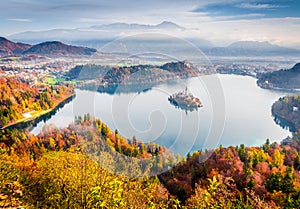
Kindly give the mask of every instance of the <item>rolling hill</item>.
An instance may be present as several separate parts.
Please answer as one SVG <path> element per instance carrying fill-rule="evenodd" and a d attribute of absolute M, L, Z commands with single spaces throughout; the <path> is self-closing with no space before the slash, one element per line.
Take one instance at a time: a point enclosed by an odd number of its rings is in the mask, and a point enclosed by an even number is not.
<path fill-rule="evenodd" d="M 266 41 L 261 42 L 259 41 L 239 41 L 233 43 L 226 47 L 215 47 L 210 49 L 206 51 L 206 54 L 213 56 L 267 56 L 299 56 L 300 54 L 300 50 L 289 48 L 278 46 L 270 43 Z"/>
<path fill-rule="evenodd" d="M 0 37 L 0 55 L 4 56 L 9 55 L 19 55 L 23 53 L 25 51 L 31 47 L 31 45 L 22 43 L 16 43 L 9 40 L 3 37 Z"/>
<path fill-rule="evenodd" d="M 91 48 L 75 46 L 65 44 L 61 42 L 55 41 L 49 41 L 34 45 L 13 42 L 5 38 L 1 37 L 0 38 L 0 56 L 6 56 L 33 55 L 37 55 L 53 57 L 58 56 L 79 56 L 86 55 L 88 56 L 94 54 L 97 50 Z"/>
<path fill-rule="evenodd" d="M 57 41 L 52 41 L 50 42 L 44 42 L 33 46 L 27 50 L 22 53 L 25 54 L 31 54 L 47 56 L 62 56 L 81 55 L 91 55 L 96 52 L 96 50 L 91 48 L 84 47 L 80 47 L 68 45 L 65 44 Z"/>

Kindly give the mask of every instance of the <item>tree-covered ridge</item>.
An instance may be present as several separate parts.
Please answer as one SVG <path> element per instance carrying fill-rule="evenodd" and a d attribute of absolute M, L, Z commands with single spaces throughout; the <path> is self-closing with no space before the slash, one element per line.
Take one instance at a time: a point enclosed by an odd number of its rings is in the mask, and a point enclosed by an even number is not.
<path fill-rule="evenodd" d="M 180 61 L 176 62 L 172 62 L 161 65 L 146 65 L 116 66 L 105 66 L 92 64 L 78 65 L 65 74 L 65 78 L 68 80 L 77 80 L 77 87 L 79 88 L 112 94 L 124 92 L 140 92 L 151 88 L 156 85 L 170 81 L 212 73 L 211 70 L 199 67 L 187 61 Z"/>
<path fill-rule="evenodd" d="M 171 62 L 160 66 L 144 65 L 131 66 L 117 67 L 112 68 L 104 77 L 102 81 L 111 85 L 124 84 L 122 85 L 130 84 L 157 83 L 175 79 L 180 78 L 184 78 L 196 76 L 200 74 L 199 68 L 190 63 L 186 61 L 180 61 L 178 62 Z"/>
<path fill-rule="evenodd" d="M 87 64 L 83 65 L 78 65 L 73 68 L 67 72 L 65 73 L 65 77 L 69 80 L 77 79 L 78 80 L 87 80 L 98 79 L 103 78 L 107 71 L 111 69 L 111 67 L 109 66 L 105 66 L 93 64 Z"/>
<path fill-rule="evenodd" d="M 65 56 L 84 55 L 91 55 L 97 52 L 97 50 L 95 49 L 84 47 L 75 46 L 69 45 L 56 41 L 49 41 L 41 43 L 35 45 L 31 45 L 23 43 L 19 43 L 13 42 L 3 37 L 0 37 L 0 56 L 8 56 L 31 55 L 41 55 L 53 57 Z"/>
<path fill-rule="evenodd" d="M 0 207 L 3 208 L 168 208 L 176 203 L 174 199 L 169 197 L 167 190 L 155 178 L 151 179 L 147 178 L 133 179 L 111 173 L 96 162 L 88 158 L 83 152 L 73 150 L 67 151 L 49 151 L 45 153 L 40 157 L 34 160 L 27 156 L 21 156 L 11 153 L 12 154 L 0 153 Z M 113 157 L 107 153 L 103 153 L 99 158 L 103 164 L 113 167 Z M 132 172 L 139 172 L 134 163 L 131 165 L 127 165 L 133 167 Z"/>
<path fill-rule="evenodd" d="M 0 132 L 0 207 L 25 206 L 35 208 L 159 208 L 167 208 L 172 205 L 178 204 L 174 198 L 168 195 L 168 191 L 159 182 L 157 178 L 149 178 L 152 168 L 159 167 L 158 163 L 169 165 L 174 159 L 173 153 L 155 143 L 146 145 L 134 137 L 128 141 L 119 134 L 117 130 L 113 131 L 98 119 L 92 118 L 87 114 L 83 117 L 76 117 L 75 122 L 67 128 L 59 129 L 49 126 L 44 128 L 42 132 L 36 136 L 13 129 L 14 130 L 5 129 Z M 141 169 L 139 159 L 149 159 L 149 163 Z M 140 178 L 136 179 L 127 177 L 126 172 L 135 173 Z M 126 156 L 131 156 L 130 161 L 115 156 L 122 153 Z M 95 155 L 91 155 L 91 151 L 98 151 Z M 122 163 L 124 167 L 120 167 Z"/>
<path fill-rule="evenodd" d="M 259 78 L 257 82 L 258 85 L 263 88 L 287 89 L 300 89 L 300 63 L 298 63 L 290 69 L 285 70 L 281 70 L 273 72 L 263 74 L 259 75 Z"/>
<path fill-rule="evenodd" d="M 280 145 L 276 143 L 270 144 L 268 140 L 262 147 L 246 147 L 242 145 L 238 147 L 219 148 L 210 152 L 195 152 L 192 156 L 188 156 L 187 161 L 180 164 L 167 173 L 160 176 L 160 179 L 172 195 L 176 195 L 182 202 L 186 202 L 186 205 L 197 205 L 197 208 L 205 208 L 209 207 L 214 208 L 218 206 L 222 208 L 230 208 L 241 198 L 247 202 L 246 197 L 253 197 L 252 201 L 256 206 L 251 208 L 265 208 L 264 201 L 269 208 L 287 207 L 296 208 L 300 208 L 300 157 L 299 153 L 300 149 L 300 141 L 290 141 L 289 145 Z M 213 190 L 211 180 L 215 185 Z M 201 161 L 208 156 L 207 160 Z"/>
<path fill-rule="evenodd" d="M 75 67 L 65 74 L 67 79 L 73 79 L 89 81 L 85 83 L 81 82 L 80 87 L 97 87 L 101 88 L 101 91 L 104 91 L 118 85 L 123 86 L 154 84 L 162 83 L 167 81 L 196 76 L 204 74 L 212 73 L 207 70 L 200 68 L 186 61 L 180 61 L 176 62 L 170 62 L 160 66 L 156 65 L 143 65 L 121 66 L 113 66 L 89 65 L 80 65 Z"/>
<path fill-rule="evenodd" d="M 73 94 L 73 87 L 70 85 L 49 86 L 41 84 L 41 85 L 34 87 L 30 87 L 29 85 L 13 79 L 11 78 L 0 78 L 0 128 L 5 126 L 16 122 L 22 119 L 30 118 L 34 115 L 50 109 L 56 106 L 61 102 Z"/>
<path fill-rule="evenodd" d="M 118 164 L 122 167 L 127 168 L 124 164 L 127 157 L 146 160 L 145 165 L 151 164 L 151 173 L 156 173 L 174 165 L 181 160 L 181 156 L 176 156 L 176 160 L 173 153 L 166 148 L 154 143 L 148 143 L 146 144 L 139 140 L 134 135 L 131 139 L 127 139 L 119 134 L 117 130 L 113 131 L 104 123 L 99 119 L 95 119 L 88 114 L 83 117 L 76 117 L 75 122 L 71 124 L 66 128 L 61 129 L 51 126 L 44 126 L 42 132 L 36 136 L 29 133 L 24 133 L 14 129 L 13 130 L 5 129 L 0 132 L 0 149 L 7 153 L 13 152 L 19 155 L 28 155 L 35 159 L 37 159 L 47 151 L 60 151 L 62 150 L 67 151 L 71 149 L 80 149 L 92 158 L 99 156 L 101 152 L 109 152 L 116 157 L 117 161 L 114 162 L 123 161 Z"/>
<path fill-rule="evenodd" d="M 26 206 L 34 208 L 155 208 L 273 208 L 285 207 L 300 208 L 300 141 L 290 140 L 288 144 L 270 144 L 269 140 L 261 147 L 246 147 L 242 145 L 238 147 L 219 148 L 215 150 L 202 152 L 198 151 L 184 159 L 178 158 L 174 160 L 174 155 L 165 148 L 152 144 L 146 145 L 134 137 L 128 140 L 121 136 L 117 130 L 113 131 L 104 123 L 98 119 L 93 118 L 87 114 L 83 117 L 76 117 L 75 122 L 68 127 L 63 129 L 46 126 L 40 134 L 36 136 L 16 130 L 5 129 L 1 131 L 0 139 L 0 159 L 1 163 L 0 188 L 0 206 Z M 150 178 L 151 174 L 166 166 L 172 166 L 175 162 L 179 163 L 174 168 L 158 176 L 160 180 L 155 177 Z M 143 159 L 151 161 L 143 167 L 139 166 Z M 127 178 L 129 172 L 136 174 L 139 178 Z M 125 156 L 130 156 L 130 161 L 126 160 Z M 125 158 L 118 157 L 121 153 Z"/>
<path fill-rule="evenodd" d="M 125 156 L 140 159 L 150 159 L 153 164 L 152 169 L 162 169 L 168 166 L 173 166 L 176 162 L 182 160 L 178 155 L 176 160 L 174 154 L 165 147 L 150 142 L 146 144 L 134 136 L 132 138 L 128 139 L 120 135 L 117 129 L 115 131 L 111 130 L 108 126 L 99 119 L 92 117 L 87 113 L 84 117 L 76 116 L 74 123 L 63 129 L 59 129 L 51 127 L 45 127 L 41 133 L 37 136 L 47 149 L 58 150 L 65 149 L 74 146 L 78 147 L 92 157 L 98 156 L 101 151 L 110 152 L 117 155 L 118 159 L 122 159 L 122 155 Z M 153 170 L 154 172 L 158 170 Z"/>
<path fill-rule="evenodd" d="M 0 56 L 15 55 L 19 55 L 23 52 L 30 48 L 31 46 L 32 45 L 21 43 L 16 43 L 6 39 L 7 38 L 1 37 L 0 38 Z"/>

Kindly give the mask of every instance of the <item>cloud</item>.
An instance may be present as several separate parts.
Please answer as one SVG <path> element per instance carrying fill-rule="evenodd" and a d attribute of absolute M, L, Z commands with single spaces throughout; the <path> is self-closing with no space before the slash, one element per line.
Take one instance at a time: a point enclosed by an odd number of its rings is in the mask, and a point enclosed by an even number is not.
<path fill-rule="evenodd" d="M 288 7 L 286 5 L 282 5 L 268 4 L 260 4 L 256 3 L 256 4 L 247 3 L 243 3 L 237 6 L 244 9 L 273 9 L 284 8 Z"/>
<path fill-rule="evenodd" d="M 12 21 L 19 22 L 32 22 L 32 19 L 24 18 L 10 18 L 6 20 Z"/>
<path fill-rule="evenodd" d="M 218 16 L 214 17 L 214 20 L 220 21 L 233 20 L 239 20 L 256 19 L 260 19 L 265 17 L 267 15 L 260 13 L 252 13 L 248 14 L 236 15 L 229 16 L 231 15 L 225 16 Z"/>
<path fill-rule="evenodd" d="M 101 22 L 99 23 L 103 22 L 103 18 L 79 18 L 79 22 L 86 23 L 98 23 Z"/>

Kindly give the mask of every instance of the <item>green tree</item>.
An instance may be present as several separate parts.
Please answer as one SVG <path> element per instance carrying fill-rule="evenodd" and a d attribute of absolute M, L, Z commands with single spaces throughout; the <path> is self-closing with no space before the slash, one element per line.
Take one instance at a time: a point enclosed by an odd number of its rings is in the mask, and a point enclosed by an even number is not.
<path fill-rule="evenodd" d="M 283 192 L 288 193 L 294 192 L 294 184 L 293 186 L 294 173 L 292 167 L 288 166 L 286 168 L 284 179 L 283 177 L 282 190 Z"/>
<path fill-rule="evenodd" d="M 106 126 L 108 125 L 102 124 L 101 130 L 101 134 L 106 137 L 108 135 L 109 131 L 108 127 Z"/>
<path fill-rule="evenodd" d="M 277 191 L 281 190 L 282 186 L 282 181 L 283 177 L 281 173 L 279 172 L 275 172 L 277 173 L 272 173 L 268 178 L 266 182 L 266 186 L 267 190 L 271 192 L 276 191 Z"/>
<path fill-rule="evenodd" d="M 294 160 L 294 167 L 296 170 L 300 170 L 300 155 L 299 152 Z"/>
<path fill-rule="evenodd" d="M 241 144 L 238 150 L 238 152 L 240 159 L 242 162 L 246 162 L 247 156 L 246 150 L 244 144 Z"/>

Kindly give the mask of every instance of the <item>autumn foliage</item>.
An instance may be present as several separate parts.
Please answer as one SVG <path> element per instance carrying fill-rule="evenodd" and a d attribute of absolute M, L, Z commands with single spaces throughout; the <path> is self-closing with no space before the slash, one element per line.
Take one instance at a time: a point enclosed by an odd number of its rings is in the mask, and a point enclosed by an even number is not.
<path fill-rule="evenodd" d="M 65 99 L 69 97 L 73 94 L 73 87 L 68 85 L 51 86 L 44 85 L 42 84 L 35 87 L 32 87 L 27 84 L 21 82 L 11 78 L 0 78 L 0 128 L 18 121 L 20 119 L 24 118 L 23 114 L 28 113 L 37 113 L 46 110 L 50 109 L 56 106 Z"/>
<path fill-rule="evenodd" d="M 4 129 L 0 131 L 0 208 L 15 208 L 19 207 L 30 208 L 200 208 L 300 208 L 300 142 L 296 131 L 291 139 L 287 139 L 279 143 L 268 140 L 260 147 L 232 146 L 225 148 L 221 146 L 214 150 L 197 151 L 184 157 L 176 156 L 168 149 L 153 143 L 145 143 L 134 136 L 128 139 L 120 135 L 119 130 L 112 130 L 103 122 L 87 114 L 75 118 L 74 122 L 65 128 L 60 129 L 53 126 L 45 126 L 39 135 L 35 136 L 24 130 L 10 129 Z"/>

